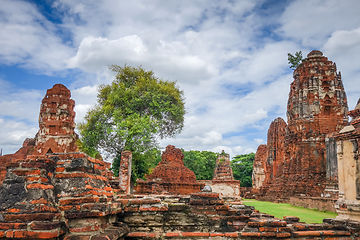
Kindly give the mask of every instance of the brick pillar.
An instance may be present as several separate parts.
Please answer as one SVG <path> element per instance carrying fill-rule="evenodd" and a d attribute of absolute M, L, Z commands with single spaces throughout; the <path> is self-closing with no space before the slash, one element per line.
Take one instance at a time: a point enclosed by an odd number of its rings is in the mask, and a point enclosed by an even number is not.
<path fill-rule="evenodd" d="M 126 194 L 130 194 L 130 187 L 131 173 L 132 157 L 132 153 L 129 151 L 123 151 L 121 154 L 121 158 L 119 170 L 119 181 L 120 193 Z"/>

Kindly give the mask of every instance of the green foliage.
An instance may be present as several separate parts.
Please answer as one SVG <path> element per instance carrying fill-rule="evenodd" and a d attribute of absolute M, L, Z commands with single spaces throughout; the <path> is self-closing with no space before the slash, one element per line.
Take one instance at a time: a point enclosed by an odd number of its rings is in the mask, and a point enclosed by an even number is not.
<path fill-rule="evenodd" d="M 240 180 L 241 181 L 240 185 L 242 186 L 240 187 L 251 187 L 252 185 L 252 180 L 253 164 L 255 157 L 255 153 L 249 153 L 251 154 L 247 154 L 239 155 L 235 156 L 231 162 L 231 166 L 233 171 L 233 175 L 236 180 Z"/>
<path fill-rule="evenodd" d="M 132 182 L 136 182 L 136 179 L 141 178 L 145 179 L 145 174 L 147 174 L 151 173 L 153 168 L 156 167 L 161 160 L 161 151 L 157 149 L 153 149 L 153 150 L 142 154 L 142 153 L 135 152 L 132 156 L 133 159 L 132 164 L 132 173 L 131 178 Z M 115 157 L 113 161 L 112 167 L 110 168 L 116 177 L 119 176 L 119 171 L 121 156 L 121 154 Z"/>
<path fill-rule="evenodd" d="M 161 151 L 157 149 L 153 149 L 152 151 L 149 151 L 143 154 L 135 152 L 133 155 L 132 169 L 132 173 L 131 180 L 134 182 L 139 178 L 145 179 L 145 174 L 149 174 L 151 173 L 153 168 L 156 167 L 161 160 Z"/>
<path fill-rule="evenodd" d="M 211 180 L 213 177 L 214 170 L 217 157 L 217 153 L 216 153 L 209 151 L 184 151 L 182 148 L 182 152 L 184 153 L 184 165 L 188 168 L 195 173 L 197 181 L 198 180 Z"/>
<path fill-rule="evenodd" d="M 84 143 L 80 140 L 82 139 L 78 139 L 77 138 L 76 143 L 80 151 L 86 153 L 91 157 L 99 159 L 103 159 L 102 158 L 100 154 L 99 151 L 98 151 L 95 149 L 87 146 L 83 144 Z"/>
<path fill-rule="evenodd" d="M 301 63 L 305 61 L 302 56 L 302 52 L 300 51 L 298 52 L 296 52 L 295 55 L 293 55 L 289 53 L 288 54 L 288 63 L 290 64 L 290 68 L 292 69 L 296 69 Z"/>
<path fill-rule="evenodd" d="M 142 178 L 150 169 L 157 156 L 157 138 L 173 137 L 182 130 L 183 126 L 185 110 L 183 93 L 178 87 L 175 82 L 169 81 L 164 81 L 156 77 L 152 71 L 147 71 L 140 67 L 134 67 L 113 65 L 109 68 L 117 73 L 115 80 L 110 84 L 100 86 L 97 98 L 97 105 L 86 114 L 84 123 L 79 124 L 80 135 L 85 149 L 89 152 L 103 150 L 107 153 L 116 156 L 113 162 L 112 168 L 115 173 L 118 169 L 121 152 L 125 150 L 131 151 L 133 155 L 132 176 Z"/>
<path fill-rule="evenodd" d="M 277 218 L 283 219 L 283 216 L 295 216 L 299 217 L 301 222 L 312 223 L 322 223 L 324 218 L 335 218 L 338 214 L 331 212 L 320 212 L 313 209 L 309 209 L 300 207 L 293 206 L 289 204 L 285 203 L 279 203 L 265 202 L 253 200 L 248 200 L 244 199 L 243 202 L 246 205 L 254 206 L 258 211 L 268 214 L 273 215 Z"/>

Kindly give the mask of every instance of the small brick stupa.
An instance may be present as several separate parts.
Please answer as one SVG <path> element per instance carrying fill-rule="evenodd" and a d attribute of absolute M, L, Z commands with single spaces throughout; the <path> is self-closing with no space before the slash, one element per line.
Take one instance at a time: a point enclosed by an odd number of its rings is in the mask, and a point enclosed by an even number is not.
<path fill-rule="evenodd" d="M 219 193 L 221 198 L 231 199 L 235 200 L 236 199 L 240 199 L 240 180 L 235 180 L 233 176 L 233 172 L 231 166 L 230 155 L 224 152 L 224 149 L 221 154 L 218 155 L 216 160 L 213 178 L 212 180 L 200 180 L 200 182 L 211 187 L 213 192 Z"/>
<path fill-rule="evenodd" d="M 147 181 L 139 179 L 137 181 L 137 185 L 135 189 L 136 194 L 179 194 L 179 195 L 195 193 L 201 191 L 202 184 L 196 182 L 196 177 L 194 173 L 186 167 L 184 165 L 183 161 L 184 155 L 180 149 L 172 145 L 168 145 L 165 150 L 162 154 L 161 158 L 161 162 L 153 169 L 153 173 L 146 176 Z"/>
<path fill-rule="evenodd" d="M 216 162 L 215 169 L 214 173 L 213 180 L 227 181 L 231 180 L 230 181 L 234 180 L 233 176 L 233 172 L 231 166 L 230 158 L 229 154 L 225 154 L 224 149 L 221 154 L 218 155 Z"/>

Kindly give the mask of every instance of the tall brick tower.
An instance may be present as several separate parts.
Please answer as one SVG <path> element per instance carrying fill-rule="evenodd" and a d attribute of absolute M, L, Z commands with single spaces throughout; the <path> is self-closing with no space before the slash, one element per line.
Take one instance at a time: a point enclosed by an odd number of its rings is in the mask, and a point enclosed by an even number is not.
<path fill-rule="evenodd" d="M 268 163 L 277 163 L 278 169 L 275 166 L 269 167 L 272 171 L 274 178 L 272 182 L 264 186 L 260 191 L 260 197 L 265 195 L 265 199 L 281 199 L 302 194 L 313 196 L 320 196 L 324 191 L 326 182 L 327 168 L 333 171 L 337 171 L 337 165 L 330 168 L 326 165 L 333 164 L 336 160 L 329 160 L 329 152 L 326 148 L 326 139 L 332 134 L 337 132 L 349 123 L 347 115 L 348 108 L 346 94 L 342 82 L 340 72 L 337 73 L 336 65 L 323 56 L 322 52 L 313 49 L 307 56 L 304 62 L 300 64 L 293 74 L 294 79 L 290 86 L 290 90 L 287 108 L 287 126 L 280 128 L 283 129 L 284 144 L 277 148 L 283 149 L 284 154 L 278 154 L 271 156 L 271 151 L 268 157 Z M 327 174 L 334 176 L 338 172 Z M 271 147 L 267 146 L 269 151 Z"/>
<path fill-rule="evenodd" d="M 307 59 L 293 72 L 294 80 L 290 86 L 289 98 L 287 107 L 288 127 L 288 131 L 285 142 L 285 166 L 283 174 L 287 186 L 285 189 L 287 195 L 306 194 L 312 196 L 316 196 L 323 192 L 326 176 L 326 166 L 325 155 L 326 149 L 325 138 L 327 134 L 337 132 L 347 125 L 348 121 L 347 113 L 348 109 L 346 94 L 342 82 L 340 72 L 337 73 L 336 65 L 323 56 L 322 51 L 314 50 L 307 55 Z"/>
<path fill-rule="evenodd" d="M 70 99 L 71 95 L 70 90 L 61 84 L 56 84 L 50 89 L 48 89 L 40 107 L 39 122 L 39 130 L 35 138 L 35 149 L 34 154 L 41 155 L 48 153 L 65 153 L 77 151 L 76 140 L 76 134 L 74 130 L 75 126 L 74 120 L 75 116 L 74 108 L 75 104 L 74 100 Z"/>

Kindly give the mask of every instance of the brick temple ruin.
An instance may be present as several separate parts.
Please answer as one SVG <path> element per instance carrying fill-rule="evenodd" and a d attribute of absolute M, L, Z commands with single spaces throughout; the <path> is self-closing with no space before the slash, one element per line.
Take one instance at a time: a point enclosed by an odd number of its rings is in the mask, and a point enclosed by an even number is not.
<path fill-rule="evenodd" d="M 281 118 L 275 119 L 271 124 L 268 131 L 267 152 L 265 158 L 262 150 L 259 154 L 265 168 L 263 181 L 257 189 L 254 193 L 258 199 L 285 202 L 291 202 L 293 197 L 298 197 L 297 201 L 311 201 L 318 197 L 321 202 L 324 196 L 334 199 L 329 200 L 334 206 L 338 191 L 338 171 L 337 164 L 335 134 L 349 124 L 347 114 L 348 110 L 346 94 L 341 79 L 341 74 L 337 72 L 336 64 L 330 61 L 318 50 L 313 50 L 293 73 L 294 80 L 291 84 L 287 109 L 287 123 Z"/>
<path fill-rule="evenodd" d="M 200 192 L 200 188 L 188 188 L 187 183 L 205 185 L 195 181 L 193 173 L 183 166 L 181 151 L 170 144 L 163 153 L 161 162 L 157 168 L 138 188 L 145 189 L 141 194 L 130 194 L 131 152 L 122 152 L 119 172 L 121 178 L 115 179 L 109 170 L 110 164 L 101 160 L 92 158 L 77 150 L 74 131 L 74 104 L 69 91 L 65 86 L 58 84 L 47 92 L 41 106 L 39 125 L 40 130 L 34 139 L 26 139 L 22 148 L 14 154 L 0 156 L 2 180 L 0 187 L 0 239 L 36 239 L 71 240 L 158 239 L 211 239 L 215 240 L 226 239 L 340 239 L 344 240 L 360 239 L 360 222 L 346 219 L 324 219 L 323 224 L 307 224 L 299 222 L 299 218 L 292 216 L 277 219 L 270 215 L 261 213 L 250 206 L 243 205 L 238 199 L 222 197 L 222 193 L 207 190 Z M 358 167 L 357 162 L 358 156 L 360 104 L 350 114 L 353 118 L 351 126 L 333 137 L 342 150 L 336 153 L 340 159 L 338 178 L 345 180 L 339 186 L 342 198 L 337 202 L 337 207 L 341 213 L 341 218 L 347 218 L 349 212 L 356 213 L 358 209 Z M 234 181 L 229 166 L 229 157 L 226 153 L 218 157 L 213 181 Z M 257 154 L 260 163 L 269 149 L 276 152 L 281 145 L 276 138 L 278 132 L 270 131 L 273 138 L 271 146 L 263 149 L 262 154 Z M 344 167 L 348 164 L 354 164 L 353 173 L 350 178 Z M 273 172 L 275 168 L 262 164 L 266 175 L 268 167 Z M 181 187 L 184 182 L 184 189 L 191 189 L 195 192 L 181 192 Z M 355 196 L 345 185 L 356 189 Z M 273 155 L 273 162 L 277 161 L 277 155 Z M 286 169 L 280 163 L 278 169 Z"/>
<path fill-rule="evenodd" d="M 195 174 L 191 170 L 184 166 L 184 162 L 183 161 L 184 155 L 180 149 L 172 145 L 168 145 L 162 155 L 160 163 L 153 169 L 153 173 L 147 176 L 146 175 L 147 181 L 140 179 L 137 180 L 137 185 L 135 189 L 137 194 L 189 194 L 193 193 L 200 192 L 204 184 L 198 183 L 196 180 Z"/>

